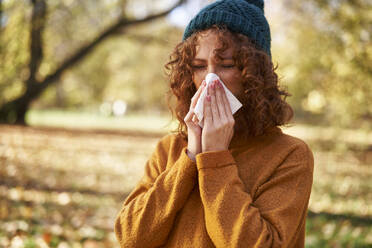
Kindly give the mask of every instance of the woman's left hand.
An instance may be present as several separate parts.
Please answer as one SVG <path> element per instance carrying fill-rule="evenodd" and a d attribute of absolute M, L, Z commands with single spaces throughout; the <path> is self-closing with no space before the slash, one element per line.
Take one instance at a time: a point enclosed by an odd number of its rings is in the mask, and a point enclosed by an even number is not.
<path fill-rule="evenodd" d="M 216 80 L 210 84 L 207 90 L 207 96 L 204 100 L 204 123 L 202 131 L 202 136 L 201 140 L 202 144 L 202 152 L 213 151 L 219 151 L 228 150 L 229 145 L 234 133 L 234 127 L 235 121 L 231 112 L 230 106 L 224 89 L 220 82 Z"/>

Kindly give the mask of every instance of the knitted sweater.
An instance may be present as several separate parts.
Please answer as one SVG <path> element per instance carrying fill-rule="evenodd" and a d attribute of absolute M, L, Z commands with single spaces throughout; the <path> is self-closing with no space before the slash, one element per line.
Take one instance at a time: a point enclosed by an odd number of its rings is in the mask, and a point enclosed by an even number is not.
<path fill-rule="evenodd" d="M 196 155 L 196 162 L 190 159 L 186 153 L 187 143 L 178 134 L 168 134 L 159 141 L 154 152 L 146 163 L 143 177 L 125 200 L 115 222 L 115 233 L 121 247 L 133 248 L 160 247 L 188 247 L 192 248 L 217 247 L 221 248 L 236 247 L 304 247 L 306 217 L 313 179 L 314 160 L 312 151 L 306 143 L 300 139 L 283 133 L 280 128 L 274 127 L 266 134 L 243 141 L 236 136 L 233 137 L 228 150 L 203 152 Z"/>

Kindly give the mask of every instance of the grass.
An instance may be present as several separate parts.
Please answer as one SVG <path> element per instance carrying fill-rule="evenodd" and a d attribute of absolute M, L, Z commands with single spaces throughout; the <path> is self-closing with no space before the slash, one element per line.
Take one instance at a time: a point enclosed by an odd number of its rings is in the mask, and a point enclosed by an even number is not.
<path fill-rule="evenodd" d="M 60 127 L 71 128 L 98 129 L 121 130 L 137 130 L 142 131 L 165 132 L 170 129 L 176 127 L 176 122 L 172 121 L 170 116 L 160 115 L 131 114 L 120 117 L 107 116 L 97 113 L 54 110 L 30 110 L 26 116 L 26 121 L 29 125 L 34 126 Z"/>
<path fill-rule="evenodd" d="M 157 114 L 131 114 L 120 117 L 110 116 L 106 116 L 98 113 L 75 111 L 47 110 L 31 110 L 27 112 L 26 119 L 28 125 L 42 127 L 56 127 L 71 128 L 94 129 L 121 130 L 128 130 L 154 132 L 165 132 L 177 128 L 177 121 L 171 119 L 171 115 Z M 295 121 L 293 127 L 283 128 L 286 133 L 300 137 L 306 140 L 329 141 L 341 148 L 349 143 L 356 144 L 363 146 L 371 145 L 372 135 L 372 131 L 349 129 L 343 129 L 332 127 L 322 127 L 310 125 L 303 123 L 299 123 Z"/>

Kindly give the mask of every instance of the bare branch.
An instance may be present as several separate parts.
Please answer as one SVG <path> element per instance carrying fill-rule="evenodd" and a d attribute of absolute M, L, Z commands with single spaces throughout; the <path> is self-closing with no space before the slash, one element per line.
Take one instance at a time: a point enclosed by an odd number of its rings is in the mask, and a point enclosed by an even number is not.
<path fill-rule="evenodd" d="M 134 25 L 148 22 L 167 15 L 169 13 L 174 9 L 184 3 L 187 0 L 180 0 L 173 6 L 167 10 L 161 13 L 149 16 L 145 18 L 136 20 L 129 20 L 124 17 L 120 19 L 114 24 L 99 35 L 88 44 L 79 49 L 76 53 L 66 60 L 57 68 L 55 72 L 49 75 L 41 82 L 38 85 L 42 90 L 49 86 L 52 82 L 58 78 L 64 71 L 83 59 L 85 56 L 99 44 L 107 38 L 113 35 L 123 32 L 123 28 Z"/>

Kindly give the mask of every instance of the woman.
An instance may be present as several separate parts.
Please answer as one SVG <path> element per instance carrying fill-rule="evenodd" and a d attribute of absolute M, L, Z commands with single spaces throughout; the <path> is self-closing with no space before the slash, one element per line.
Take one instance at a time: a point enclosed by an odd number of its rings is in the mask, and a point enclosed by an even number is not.
<path fill-rule="evenodd" d="M 263 13 L 263 1 L 223 0 L 211 4 L 202 9 L 187 26 L 182 42 L 177 45 L 166 67 L 169 71 L 171 94 L 177 97 L 177 104 L 174 111 L 180 123 L 177 132 L 164 136 L 158 143 L 154 152 L 146 164 L 144 176 L 126 199 L 115 223 L 115 233 L 122 247 L 304 247 L 306 217 L 313 179 L 314 156 L 308 145 L 300 139 L 283 133 L 278 126 L 288 124 L 293 115 L 292 109 L 281 97 L 290 95 L 278 87 L 278 79 L 271 61 L 269 27 Z M 204 79 L 208 73 L 216 73 L 228 89 L 236 96 L 243 105 L 233 116 L 224 90 L 218 80 L 206 89 Z M 194 108 L 203 90 L 208 92 L 204 102 L 204 126 L 200 127 L 194 113 Z"/>

